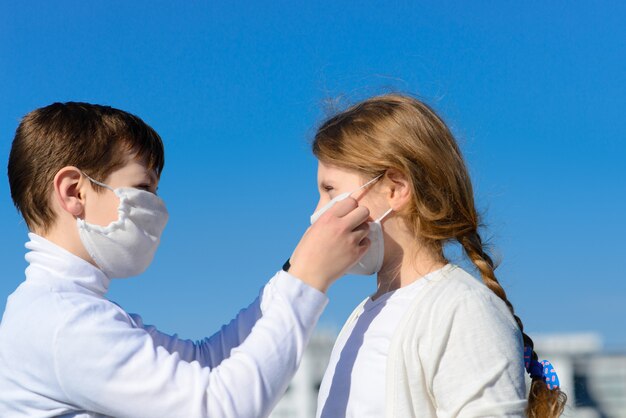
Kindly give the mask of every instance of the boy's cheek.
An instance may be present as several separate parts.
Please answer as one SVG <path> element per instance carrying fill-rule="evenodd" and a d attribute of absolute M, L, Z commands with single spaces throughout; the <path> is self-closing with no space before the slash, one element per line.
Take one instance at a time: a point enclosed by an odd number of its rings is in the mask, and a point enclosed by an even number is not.
<path fill-rule="evenodd" d="M 106 226 L 113 222 L 118 220 L 118 215 L 119 199 L 112 191 L 107 191 L 91 197 L 85 204 L 84 220 L 89 223 L 102 226 Z"/>

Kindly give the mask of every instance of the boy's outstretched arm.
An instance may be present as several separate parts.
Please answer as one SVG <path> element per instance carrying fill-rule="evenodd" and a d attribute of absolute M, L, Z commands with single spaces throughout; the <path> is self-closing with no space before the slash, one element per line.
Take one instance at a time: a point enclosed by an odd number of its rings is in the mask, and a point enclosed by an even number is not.
<path fill-rule="evenodd" d="M 177 335 L 170 335 L 160 332 L 156 327 L 144 324 L 142 319 L 139 315 L 131 314 L 133 321 L 148 332 L 154 341 L 155 345 L 163 347 L 170 352 L 177 352 L 184 361 L 197 361 L 203 366 L 213 368 L 229 357 L 232 348 L 239 346 L 247 337 L 254 326 L 263 313 L 272 303 L 272 298 L 275 293 L 267 290 L 262 290 L 260 295 L 246 308 L 241 310 L 235 318 L 210 337 L 197 341 L 179 339 Z M 312 251 L 321 252 L 320 248 L 332 251 L 332 246 L 323 248 L 324 242 L 332 242 L 332 238 L 327 238 L 321 234 L 342 233 L 332 230 L 332 225 L 325 225 L 311 232 L 307 231 L 295 253 L 290 260 L 289 265 L 299 256 L 314 260 L 311 256 L 307 256 L 306 251 Z M 360 224 L 367 218 L 367 208 L 361 208 L 355 212 L 356 206 L 355 201 L 348 201 L 338 208 L 334 215 L 344 217 L 342 221 L 352 230 L 359 228 L 350 238 L 362 240 L 361 236 L 363 232 L 368 230 Z M 332 252 L 332 256 L 340 260 L 328 260 L 324 268 L 330 271 L 325 276 L 333 277 L 343 273 L 341 268 L 347 262 L 340 257 L 347 257 L 341 252 Z M 274 278 L 266 287 L 271 288 L 278 279 Z M 367 243 L 362 243 L 357 252 L 367 248 Z M 323 259 L 330 256 L 322 254 L 317 256 Z M 333 220 L 332 216 L 325 222 L 332 224 Z M 293 273 L 294 267 L 288 269 Z M 352 255 L 347 254 L 349 261 Z M 296 264 L 296 272 L 300 265 Z M 324 289 L 329 286 L 324 283 Z M 306 268 L 306 262 L 302 267 Z"/>
<path fill-rule="evenodd" d="M 118 417 L 266 417 L 284 391 L 300 360 L 305 346 L 327 300 L 323 292 L 359 258 L 367 248 L 367 226 L 362 224 L 368 217 L 367 208 L 357 208 L 354 199 L 346 199 L 335 206 L 308 230 L 293 255 L 290 273 L 280 271 L 264 289 L 260 305 L 262 314 L 243 341 L 232 347 L 220 347 L 222 352 L 229 351 L 229 357 L 210 368 L 200 359 L 182 358 L 176 350 L 166 349 L 166 344 L 158 344 L 120 308 L 104 300 L 100 303 L 75 306 L 57 332 L 54 342 L 55 362 L 59 383 L 69 402 L 87 410 Z"/>

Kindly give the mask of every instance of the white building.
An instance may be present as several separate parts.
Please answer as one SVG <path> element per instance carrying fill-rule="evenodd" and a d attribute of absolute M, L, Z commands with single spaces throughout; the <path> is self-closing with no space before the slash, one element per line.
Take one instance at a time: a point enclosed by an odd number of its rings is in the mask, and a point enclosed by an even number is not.
<path fill-rule="evenodd" d="M 603 412 L 605 417 L 613 417 L 626 418 L 626 353 L 602 354 L 592 357 L 584 366 L 584 376 L 586 376 L 590 398 L 596 402 L 599 409 Z"/>
<path fill-rule="evenodd" d="M 329 360 L 336 335 L 332 332 L 318 332 L 312 336 L 310 343 L 306 349 L 300 366 L 287 391 L 270 416 L 270 418 L 315 418 L 317 396 L 321 382 Z"/>

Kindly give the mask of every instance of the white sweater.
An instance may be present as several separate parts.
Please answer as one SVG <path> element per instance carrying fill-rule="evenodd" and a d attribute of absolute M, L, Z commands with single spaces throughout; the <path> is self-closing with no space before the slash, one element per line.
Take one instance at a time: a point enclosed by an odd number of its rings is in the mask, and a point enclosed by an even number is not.
<path fill-rule="evenodd" d="M 483 284 L 458 267 L 450 264 L 424 277 L 408 306 L 384 305 L 380 314 L 390 306 L 403 309 L 399 319 L 387 324 L 391 332 L 391 342 L 380 330 L 383 325 L 370 323 L 360 327 L 354 325 L 368 300 L 358 306 L 348 319 L 337 340 L 353 346 L 350 350 L 341 349 L 341 357 L 349 358 L 351 350 L 380 351 L 381 362 L 386 358 L 384 384 L 374 381 L 374 376 L 364 380 L 363 375 L 376 375 L 377 365 L 367 365 L 352 361 L 336 362 L 338 366 L 368 367 L 373 370 L 330 370 L 331 376 L 326 375 L 320 394 L 318 416 L 382 416 L 363 411 L 383 411 L 386 418 L 523 417 L 526 404 L 522 340 L 518 327 L 505 304 Z M 350 374 L 358 387 L 370 385 L 372 396 L 350 399 L 354 390 L 351 383 L 334 385 L 330 390 L 349 390 L 351 393 L 331 393 L 334 403 L 325 405 L 329 382 L 336 380 L 333 373 Z M 385 337 L 384 341 L 367 341 L 372 328 L 379 329 L 369 339 Z M 382 385 L 385 394 L 381 397 L 374 393 Z M 375 347 L 358 346 L 354 344 L 369 344 Z M 382 401 L 383 405 L 368 404 Z M 366 393 L 368 389 L 360 388 L 361 392 Z"/>
<path fill-rule="evenodd" d="M 161 333 L 153 327 L 144 325 L 139 316 L 127 314 L 124 309 L 104 298 L 110 281 L 99 269 L 35 234 L 29 234 L 26 279 L 9 298 L 0 326 L 0 417 L 96 417 L 100 416 L 161 418 L 224 417 L 254 418 L 267 416 L 283 392 L 296 369 L 312 331 L 327 302 L 326 296 L 286 273 L 281 271 L 266 285 L 257 299 L 230 323 L 213 336 L 197 343 Z"/>
<path fill-rule="evenodd" d="M 412 306 L 398 327 L 390 346 L 387 367 L 386 418 L 421 417 L 457 418 L 481 417 L 523 417 L 526 405 L 525 390 L 525 373 L 523 361 L 523 343 L 521 333 L 505 303 L 483 284 L 456 265 L 424 278 L 427 282 L 415 299 Z"/>

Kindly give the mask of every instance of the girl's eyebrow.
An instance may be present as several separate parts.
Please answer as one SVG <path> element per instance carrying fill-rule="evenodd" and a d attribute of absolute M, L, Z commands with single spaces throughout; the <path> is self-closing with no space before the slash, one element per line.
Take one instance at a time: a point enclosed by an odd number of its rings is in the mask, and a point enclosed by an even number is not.
<path fill-rule="evenodd" d="M 322 180 L 321 182 L 320 180 L 319 186 L 320 188 L 331 187 L 332 187 L 332 183 L 326 180 Z"/>

